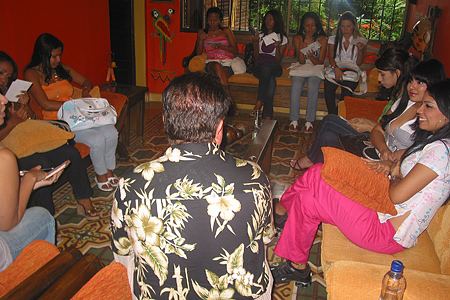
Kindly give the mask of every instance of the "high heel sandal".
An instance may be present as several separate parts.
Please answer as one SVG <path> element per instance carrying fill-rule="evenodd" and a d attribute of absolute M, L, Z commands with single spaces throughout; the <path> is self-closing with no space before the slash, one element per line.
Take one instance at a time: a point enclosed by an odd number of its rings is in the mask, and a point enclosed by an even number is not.
<path fill-rule="evenodd" d="M 120 178 L 114 175 L 115 176 L 109 177 L 108 178 L 108 182 L 111 187 L 115 187 L 118 186 Z M 116 183 L 115 183 L 112 181 L 116 181 Z"/>
<path fill-rule="evenodd" d="M 98 188 L 103 191 L 108 192 L 110 192 L 114 190 L 114 188 L 112 187 L 110 182 L 109 181 L 103 182 L 98 182 L 97 178 L 95 176 L 94 178 Z M 109 185 L 109 189 L 108 187 Z"/>
<path fill-rule="evenodd" d="M 77 202 L 76 207 L 77 205 L 77 214 L 84 216 L 88 221 L 95 221 L 100 219 L 100 211 L 99 211 L 95 208 L 94 208 L 87 210 L 86 209 L 84 206 Z M 97 213 L 99 214 L 97 215 L 93 215 Z"/>

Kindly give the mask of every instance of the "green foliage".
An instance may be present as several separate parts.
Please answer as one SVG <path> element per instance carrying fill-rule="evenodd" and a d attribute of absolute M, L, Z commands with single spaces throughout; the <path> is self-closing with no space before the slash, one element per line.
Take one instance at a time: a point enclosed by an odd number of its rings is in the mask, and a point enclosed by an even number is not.
<path fill-rule="evenodd" d="M 334 34 L 339 16 L 344 12 L 350 10 L 356 15 L 360 26 L 360 30 L 366 38 L 373 40 L 386 40 L 391 41 L 399 39 L 402 34 L 403 20 L 406 7 L 406 0 L 277 0 L 273 1 L 267 0 L 249 0 L 250 19 L 253 26 L 260 28 L 264 14 L 271 9 L 277 9 L 281 11 L 284 17 L 285 23 L 287 20 L 287 13 L 290 1 L 291 3 L 291 13 L 289 19 L 289 33 L 297 33 L 302 15 L 306 12 L 311 11 L 316 12 L 319 16 L 325 31 L 329 35 Z"/>

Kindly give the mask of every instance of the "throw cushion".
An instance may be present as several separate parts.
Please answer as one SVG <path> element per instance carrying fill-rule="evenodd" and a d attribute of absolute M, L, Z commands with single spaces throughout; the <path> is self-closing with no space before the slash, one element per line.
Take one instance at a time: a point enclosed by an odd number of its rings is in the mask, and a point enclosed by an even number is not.
<path fill-rule="evenodd" d="M 0 142 L 0 145 L 11 150 L 19 159 L 36 153 L 46 152 L 57 148 L 65 144 L 70 139 L 74 138 L 74 134 L 70 132 L 61 129 L 44 120 L 35 120 L 29 119 L 15 126 L 12 131 Z"/>
<path fill-rule="evenodd" d="M 90 92 L 91 97 L 94 98 L 101 98 L 100 92 L 100 88 L 98 86 L 94 86 Z M 82 98 L 82 89 L 75 87 L 73 87 L 73 91 L 72 98 L 75 99 Z"/>
<path fill-rule="evenodd" d="M 350 120 L 353 118 L 366 118 L 371 120 L 377 122 L 382 113 L 384 108 L 388 103 L 387 101 L 370 100 L 357 98 L 346 96 L 344 99 L 346 110 L 346 119 Z"/>
<path fill-rule="evenodd" d="M 203 53 L 203 54 L 195 56 L 190 60 L 189 65 L 189 71 L 191 72 L 204 71 L 204 70 L 206 63 L 207 56 L 206 53 Z"/>
<path fill-rule="evenodd" d="M 324 164 L 321 173 L 323 180 L 340 193 L 358 203 L 378 212 L 385 213 L 396 216 L 397 212 L 389 197 L 389 179 L 382 174 L 376 175 L 374 170 L 369 170 L 368 167 L 361 158 L 350 153 L 336 148 L 328 147 L 323 147 L 322 150 L 324 157 Z"/>

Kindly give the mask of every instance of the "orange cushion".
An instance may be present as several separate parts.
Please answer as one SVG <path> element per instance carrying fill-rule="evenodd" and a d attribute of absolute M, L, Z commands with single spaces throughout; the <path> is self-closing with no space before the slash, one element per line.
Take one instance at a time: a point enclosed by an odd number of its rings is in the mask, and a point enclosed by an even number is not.
<path fill-rule="evenodd" d="M 340 193 L 358 203 L 378 212 L 386 213 L 396 216 L 397 212 L 389 197 L 389 179 L 382 174 L 376 175 L 374 170 L 369 170 L 368 167 L 361 158 L 350 153 L 333 147 L 323 147 L 322 150 L 324 157 L 324 164 L 321 173 L 323 180 Z"/>
<path fill-rule="evenodd" d="M 14 262 L 6 269 L 0 273 L 0 298 L 7 293 L 40 268 L 59 254 L 60 252 L 56 246 L 43 240 L 36 240 L 25 247 Z"/>
<path fill-rule="evenodd" d="M 346 110 L 346 119 L 359 118 L 366 118 L 371 120 L 377 122 L 382 113 L 384 108 L 388 102 L 386 101 L 382 101 L 363 99 L 346 96 L 344 99 Z"/>

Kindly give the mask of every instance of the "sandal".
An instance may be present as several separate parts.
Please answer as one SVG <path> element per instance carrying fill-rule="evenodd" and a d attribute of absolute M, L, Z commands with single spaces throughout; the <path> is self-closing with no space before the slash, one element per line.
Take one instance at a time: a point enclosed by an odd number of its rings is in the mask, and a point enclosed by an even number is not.
<path fill-rule="evenodd" d="M 103 182 L 98 182 L 97 178 L 94 175 L 94 178 L 98 188 L 103 191 L 108 192 L 110 192 L 114 190 L 114 189 L 111 185 L 109 181 Z"/>
<path fill-rule="evenodd" d="M 119 182 L 120 179 L 116 176 L 115 175 L 111 177 L 108 177 L 108 182 L 111 187 L 114 187 L 118 186 Z M 115 183 L 113 182 L 116 181 Z"/>
<path fill-rule="evenodd" d="M 94 208 L 87 210 L 86 209 L 84 206 L 77 202 L 77 214 L 84 216 L 88 221 L 95 221 L 100 219 L 100 211 L 99 211 L 95 208 Z"/>
<path fill-rule="evenodd" d="M 291 160 L 289 164 L 289 165 L 293 170 L 298 171 L 302 171 L 306 169 L 308 168 L 303 168 L 300 166 L 298 161 L 300 160 Z M 295 161 L 293 165 L 292 162 L 294 161 Z"/>

